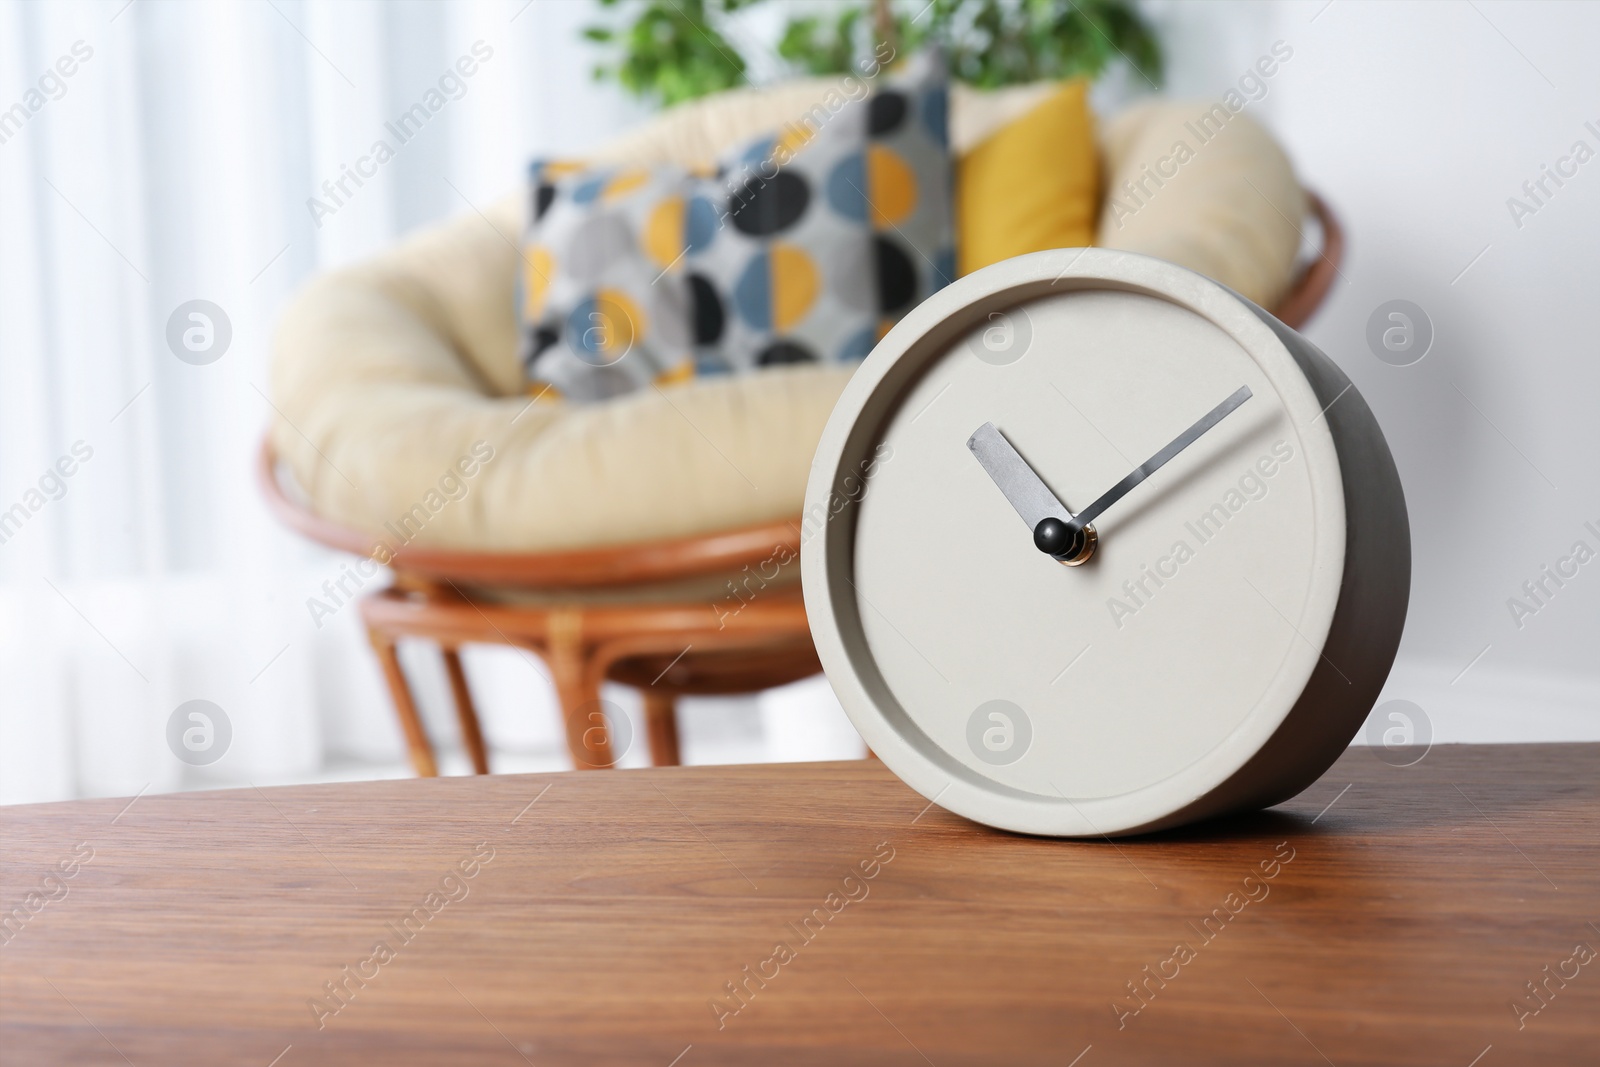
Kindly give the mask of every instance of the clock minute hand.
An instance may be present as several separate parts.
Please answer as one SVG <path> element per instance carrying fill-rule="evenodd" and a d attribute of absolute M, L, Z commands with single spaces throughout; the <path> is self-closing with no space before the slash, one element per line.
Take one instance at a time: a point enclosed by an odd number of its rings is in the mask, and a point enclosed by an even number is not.
<path fill-rule="evenodd" d="M 1252 393 L 1248 386 L 1241 387 L 1122 480 L 1072 518 L 1071 524 L 1080 528 L 1091 522 L 1135 487 L 1193 443 L 1251 397 Z"/>

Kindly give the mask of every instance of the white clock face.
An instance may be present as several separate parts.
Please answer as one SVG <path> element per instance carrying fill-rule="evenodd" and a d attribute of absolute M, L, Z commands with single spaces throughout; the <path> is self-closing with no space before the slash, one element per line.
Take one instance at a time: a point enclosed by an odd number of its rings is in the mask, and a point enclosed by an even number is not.
<path fill-rule="evenodd" d="M 1152 823 L 1222 785 L 1268 742 L 1301 697 L 1324 655 L 1344 573 L 1346 517 L 1335 442 L 1315 391 L 1281 342 L 1237 299 L 1203 280 L 1186 291 L 1183 272 L 1157 263 L 1157 283 L 1179 285 L 1179 298 L 1086 278 L 1040 286 L 1038 265 L 955 293 L 891 335 L 851 385 L 824 437 L 808 505 L 826 473 L 865 471 L 865 481 L 807 559 L 807 598 L 825 667 L 858 727 L 891 768 L 946 807 L 1014 829 L 1054 833 L 1118 832 Z M 1236 406 L 1092 520 L 1096 541 L 1087 560 L 1069 567 L 1036 546 L 1028 506 L 981 462 L 968 440 L 990 423 L 1061 506 L 1076 516 L 1231 396 Z"/>
<path fill-rule="evenodd" d="M 914 723 L 947 754 L 982 775 L 1044 797 L 1107 798 L 1170 778 L 1234 732 L 1287 668 L 1303 683 L 1316 650 L 1296 630 L 1319 642 L 1329 620 L 1306 617 L 1317 529 L 1303 441 L 1266 374 L 1226 334 L 1176 305 L 1125 292 L 1089 290 L 1036 299 L 973 328 L 923 372 L 879 437 L 892 451 L 861 498 L 855 540 L 854 578 L 867 643 L 883 677 Z M 1032 531 L 966 446 L 969 436 L 986 421 L 995 425 L 1069 509 L 1088 505 L 1240 386 L 1249 386 L 1251 398 L 1095 521 L 1099 542 L 1089 562 L 1068 568 L 1034 547 Z M 968 734 L 974 711 L 997 699 L 1015 707 L 981 712 L 976 746 Z"/>

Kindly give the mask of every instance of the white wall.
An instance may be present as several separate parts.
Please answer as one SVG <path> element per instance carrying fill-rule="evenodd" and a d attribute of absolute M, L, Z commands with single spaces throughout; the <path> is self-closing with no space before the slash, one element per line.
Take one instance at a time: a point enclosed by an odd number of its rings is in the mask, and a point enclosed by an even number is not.
<path fill-rule="evenodd" d="M 1329 200 L 1348 230 L 1348 255 L 1326 305 L 1305 332 L 1347 372 L 1376 413 L 1394 451 L 1408 498 L 1413 538 L 1412 602 L 1399 662 L 1385 696 L 1412 699 L 1431 716 L 1438 740 L 1600 739 L 1600 558 L 1586 565 L 1519 627 L 1506 602 L 1552 565 L 1580 539 L 1600 550 L 1600 489 L 1600 66 L 1600 5 L 1564 3 L 1307 3 L 1149 4 L 1166 33 L 1171 93 L 1215 99 L 1278 39 L 1295 49 L 1251 110 L 1286 143 L 1302 181 Z M 1367 348 L 1366 321 L 1378 306 L 1397 297 L 1419 304 L 1432 320 L 1436 336 L 1427 357 L 1410 367 L 1387 366 Z M 1597 154 L 1518 227 L 1505 203 L 1581 139 Z"/>

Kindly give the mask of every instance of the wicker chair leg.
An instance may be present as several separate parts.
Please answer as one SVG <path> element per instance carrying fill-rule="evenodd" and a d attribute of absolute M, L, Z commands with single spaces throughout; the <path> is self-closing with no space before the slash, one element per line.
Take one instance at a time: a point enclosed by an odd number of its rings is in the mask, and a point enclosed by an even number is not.
<path fill-rule="evenodd" d="M 434 777 L 438 775 L 437 764 L 410 689 L 399 660 L 395 643 L 385 634 L 369 627 L 369 638 L 380 662 L 407 743 L 411 764 L 419 777 Z"/>
<path fill-rule="evenodd" d="M 546 657 L 556 689 L 566 730 L 568 745 L 576 770 L 611 768 L 622 753 L 613 755 L 609 729 L 599 699 L 599 680 L 591 669 L 590 661 L 592 650 L 583 640 L 581 611 L 575 609 L 555 609 L 551 614 L 548 625 L 549 637 Z"/>
<path fill-rule="evenodd" d="M 653 766 L 680 766 L 679 736 L 676 719 L 676 698 L 674 694 L 652 688 L 642 691 L 645 716 L 648 730 L 649 748 Z"/>
<path fill-rule="evenodd" d="M 563 682 L 560 677 L 561 672 L 557 671 L 557 692 L 565 725 L 568 745 L 576 770 L 609 769 L 620 755 L 614 755 L 610 737 L 610 726 L 605 717 L 599 698 L 598 688 L 578 682 Z"/>
<path fill-rule="evenodd" d="M 460 727 L 463 744 L 477 774 L 489 774 L 489 767 L 486 747 L 479 721 L 461 662 L 458 649 L 446 647 L 442 651 Z"/>

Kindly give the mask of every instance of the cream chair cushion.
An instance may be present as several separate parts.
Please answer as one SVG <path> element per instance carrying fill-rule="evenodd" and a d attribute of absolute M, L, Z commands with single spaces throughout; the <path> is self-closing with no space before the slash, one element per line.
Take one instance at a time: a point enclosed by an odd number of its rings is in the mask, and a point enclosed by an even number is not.
<path fill-rule="evenodd" d="M 1292 284 L 1307 201 L 1284 152 L 1262 126 L 1243 113 L 1229 116 L 1223 107 L 1192 102 L 1153 101 L 1129 107 L 1100 127 L 1106 180 L 1096 244 L 1163 258 L 1220 281 L 1263 307 L 1273 309 Z"/>
<path fill-rule="evenodd" d="M 419 544 L 501 551 L 538 551 L 666 539 L 798 515 L 814 446 L 850 368 L 797 367 L 642 391 L 600 406 L 529 402 L 517 356 L 514 280 L 525 204 L 521 193 L 416 234 L 368 262 L 314 278 L 285 310 L 275 339 L 271 389 L 279 416 L 271 439 L 315 511 L 327 518 L 368 532 L 394 546 L 396 531 Z M 1284 230 L 1233 187 L 1244 174 L 1297 223 L 1302 202 L 1287 161 L 1260 129 L 1236 117 L 1213 152 L 1200 153 L 1173 185 L 1110 238 L 1116 247 L 1162 256 L 1207 273 L 1270 306 L 1289 279 Z M 834 79 L 819 79 L 724 94 L 675 109 L 586 157 L 591 160 L 694 163 L 807 110 L 839 89 Z M 952 148 L 959 153 L 1026 108 L 1036 86 L 981 94 L 957 85 L 952 93 Z M 1153 105 L 1108 124 L 1108 171 L 1114 176 L 1157 146 L 1176 117 Z M 494 458 L 473 464 L 474 445 Z M 471 478 L 451 473 L 465 459 Z"/>

